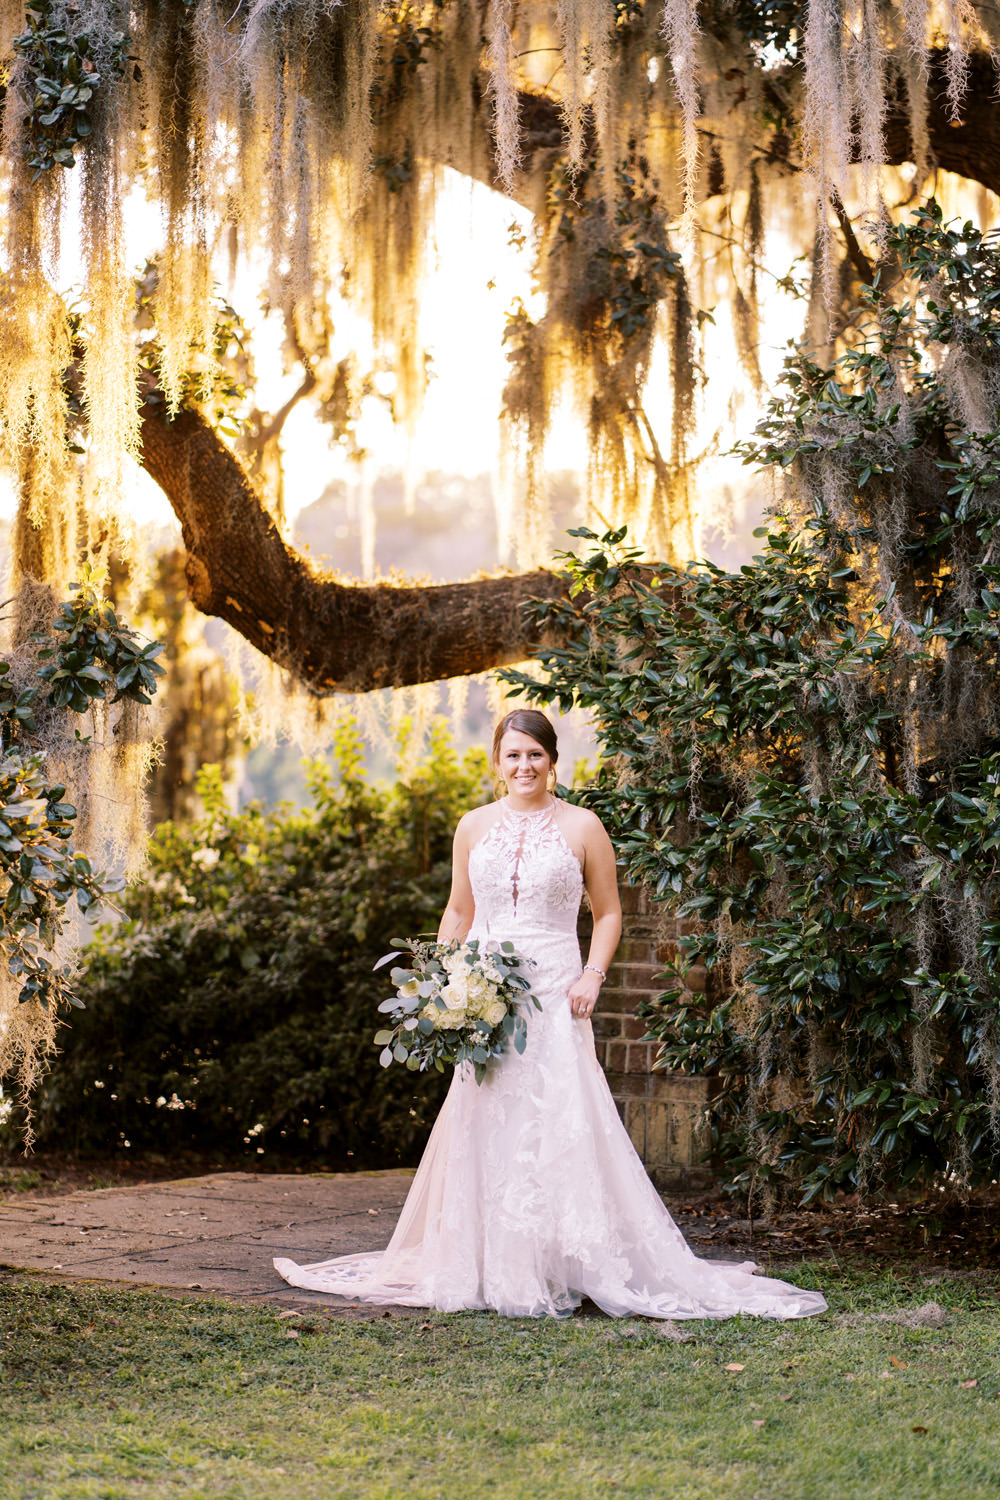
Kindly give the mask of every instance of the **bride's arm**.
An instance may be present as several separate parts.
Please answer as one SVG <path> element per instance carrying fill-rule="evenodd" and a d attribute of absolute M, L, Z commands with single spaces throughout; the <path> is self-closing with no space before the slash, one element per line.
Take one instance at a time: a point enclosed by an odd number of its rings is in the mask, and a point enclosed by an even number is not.
<path fill-rule="evenodd" d="M 437 936 L 439 941 L 463 940 L 471 927 L 474 915 L 474 900 L 468 870 L 469 853 L 471 847 L 469 823 L 469 816 L 465 815 L 460 821 L 456 830 L 453 847 L 452 885 L 449 899 L 440 923 Z"/>
<path fill-rule="evenodd" d="M 602 977 L 609 969 L 621 936 L 622 918 L 615 853 L 609 837 L 596 815 L 590 814 L 587 818 L 584 840 L 584 878 L 593 916 L 593 931 L 586 967 L 580 978 L 568 991 L 573 1016 L 589 1017 L 595 1008 L 602 982 Z"/>

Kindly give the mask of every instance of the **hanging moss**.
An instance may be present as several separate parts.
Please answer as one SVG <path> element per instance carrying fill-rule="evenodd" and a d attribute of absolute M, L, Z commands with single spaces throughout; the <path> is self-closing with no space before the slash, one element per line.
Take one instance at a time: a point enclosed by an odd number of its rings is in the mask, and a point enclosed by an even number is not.
<path fill-rule="evenodd" d="M 413 429 L 427 383 L 418 309 L 442 164 L 496 181 L 539 210 L 537 278 L 549 308 L 536 322 L 531 427 L 525 462 L 536 471 L 552 404 L 569 390 L 590 415 L 594 478 L 613 514 L 652 519 L 651 544 L 683 522 L 683 491 L 662 468 L 637 400 L 650 358 L 634 338 L 599 362 L 587 282 L 598 248 L 617 254 L 622 167 L 640 176 L 665 224 L 680 216 L 692 301 L 706 273 L 696 230 L 706 198 L 747 208 L 750 265 L 736 272 L 733 319 L 751 376 L 756 294 L 752 271 L 763 221 L 800 192 L 775 143 L 800 120 L 806 196 L 815 205 L 826 302 L 838 292 L 831 212 L 853 184 L 848 159 L 861 161 L 868 203 L 876 206 L 888 90 L 903 78 L 919 175 L 926 168 L 927 48 L 946 48 L 949 108 L 961 109 L 969 51 L 994 46 L 993 17 L 957 0 L 929 9 L 924 0 L 819 0 L 786 18 L 737 4 L 722 12 L 690 0 L 559 0 L 555 8 L 497 0 L 478 8 L 461 0 L 401 0 L 379 8 L 365 0 L 256 0 L 235 8 L 226 0 L 41 0 L 33 7 L 5 0 L 0 10 L 0 49 L 8 74 L 0 167 L 4 207 L 0 411 L 4 445 L 14 468 L 22 446 L 31 447 L 29 509 L 48 518 L 65 479 L 64 371 L 78 359 L 80 401 L 88 419 L 82 503 L 90 535 L 103 529 L 120 487 L 120 459 L 137 445 L 137 361 L 129 327 L 131 297 L 123 247 L 122 204 L 137 184 L 161 205 L 165 239 L 156 291 L 157 377 L 171 411 L 188 397 L 192 362 L 213 363 L 213 289 L 222 254 L 263 265 L 268 306 L 282 310 L 310 359 L 326 351 L 338 297 L 345 291 L 370 322 L 375 349 L 397 370 L 396 416 Z M 68 349 L 60 305 L 45 277 L 69 213 L 79 217 L 83 280 L 80 348 Z M 568 220 L 545 190 L 558 155 L 566 198 L 578 203 L 580 254 L 553 253 L 552 224 Z M 550 100 L 561 112 L 566 142 L 537 145 L 531 111 Z M 57 147 L 82 177 L 71 208 L 54 176 Z M 664 462 L 676 469 L 678 420 L 690 407 L 679 364 L 672 453 Z M 665 277 L 660 300 L 676 323 L 678 281 Z M 38 101 L 61 81 L 73 96 L 47 112 Z M 775 68 L 773 55 L 797 62 L 801 35 L 801 71 Z M 507 408 L 522 427 L 525 404 L 512 397 Z M 529 508 L 545 509 L 528 472 Z M 46 61 L 41 34 L 62 37 Z M 585 319 L 577 335 L 567 333 L 570 312 Z M 532 546 L 545 547 L 541 521 Z"/>

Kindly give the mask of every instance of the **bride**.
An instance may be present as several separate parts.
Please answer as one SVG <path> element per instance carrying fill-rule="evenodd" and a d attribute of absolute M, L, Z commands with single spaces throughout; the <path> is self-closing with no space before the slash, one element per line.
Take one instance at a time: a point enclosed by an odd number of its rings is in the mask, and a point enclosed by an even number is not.
<path fill-rule="evenodd" d="M 438 939 L 507 939 L 536 966 L 527 972 L 543 1010 L 530 1009 L 526 1051 L 507 1050 L 478 1085 L 468 1064 L 457 1069 L 387 1250 L 304 1265 L 276 1258 L 274 1266 L 289 1284 L 367 1302 L 435 1307 L 440 1310 L 491 1309 L 508 1316 L 569 1315 L 586 1296 L 609 1314 L 671 1318 L 723 1318 L 742 1313 L 784 1320 L 823 1312 L 826 1304 L 821 1294 L 753 1274 L 753 1266 L 702 1261 L 690 1250 L 656 1192 L 624 1129 L 596 1056 L 590 1019 L 622 931 L 615 858 L 608 836 L 595 814 L 553 796 L 558 743 L 550 720 L 535 709 L 510 712 L 495 729 L 492 763 L 508 795 L 464 815 L 455 833 L 452 889 Z M 584 888 L 594 913 L 593 935 L 587 960 L 581 967 L 576 918 Z"/>

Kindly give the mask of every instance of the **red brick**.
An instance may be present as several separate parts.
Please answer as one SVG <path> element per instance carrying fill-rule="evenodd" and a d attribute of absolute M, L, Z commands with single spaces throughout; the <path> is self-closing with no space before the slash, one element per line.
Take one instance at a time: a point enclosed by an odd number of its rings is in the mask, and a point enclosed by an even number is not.
<path fill-rule="evenodd" d="M 612 1095 L 617 1099 L 630 1099 L 645 1098 L 647 1094 L 648 1075 L 640 1075 L 608 1073 L 608 1082 Z"/>
<path fill-rule="evenodd" d="M 660 1101 L 691 1106 L 703 1106 L 713 1094 L 716 1081 L 702 1077 L 668 1072 L 657 1072 L 650 1075 L 648 1092 L 650 1097 Z"/>
<path fill-rule="evenodd" d="M 627 1058 L 629 1049 L 626 1043 L 622 1041 L 608 1041 L 604 1047 L 605 1055 L 603 1061 L 604 1066 L 609 1073 L 622 1073 L 626 1071 L 627 1065 Z"/>
<path fill-rule="evenodd" d="M 617 1013 L 630 1013 L 634 1010 L 635 1002 L 630 992 L 613 984 L 607 984 L 602 987 L 600 1004 L 602 1011 Z"/>
<path fill-rule="evenodd" d="M 644 1103 L 636 1101 L 628 1101 L 625 1106 L 623 1120 L 634 1147 L 641 1156 L 645 1156 L 647 1140 L 646 1118 L 647 1112 Z"/>
<path fill-rule="evenodd" d="M 641 1074 L 645 1075 L 650 1072 L 652 1060 L 652 1049 L 650 1044 L 630 1042 L 627 1047 L 627 1057 L 625 1070 L 631 1074 Z"/>
<path fill-rule="evenodd" d="M 623 914 L 628 915 L 637 914 L 640 910 L 640 897 L 642 893 L 640 888 L 622 884 L 620 888 L 620 895 Z"/>
<path fill-rule="evenodd" d="M 622 1034 L 623 1017 L 618 1014 L 595 1013 L 592 1019 L 595 1037 L 601 1039 L 620 1038 Z"/>
<path fill-rule="evenodd" d="M 630 962 L 649 964 L 655 961 L 655 957 L 650 940 L 642 936 L 632 936 L 626 927 L 625 935 L 620 942 L 615 955 L 614 967 Z"/>
<path fill-rule="evenodd" d="M 657 989 L 663 980 L 659 967 L 647 960 L 646 962 L 629 962 L 615 966 L 620 983 L 625 987 L 631 989 Z"/>
<path fill-rule="evenodd" d="M 633 1016 L 624 1017 L 622 1030 L 625 1037 L 637 1041 L 647 1033 L 649 1021 Z"/>

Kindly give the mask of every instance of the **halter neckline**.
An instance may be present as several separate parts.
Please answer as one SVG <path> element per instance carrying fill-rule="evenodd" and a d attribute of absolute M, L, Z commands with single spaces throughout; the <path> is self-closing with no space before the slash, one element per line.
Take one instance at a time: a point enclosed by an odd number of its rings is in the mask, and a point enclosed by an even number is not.
<path fill-rule="evenodd" d="M 511 817 L 523 819 L 537 819 L 547 816 L 553 816 L 556 799 L 550 796 L 550 801 L 542 808 L 535 810 L 521 810 L 511 807 L 508 797 L 501 800 L 501 811 Z"/>

